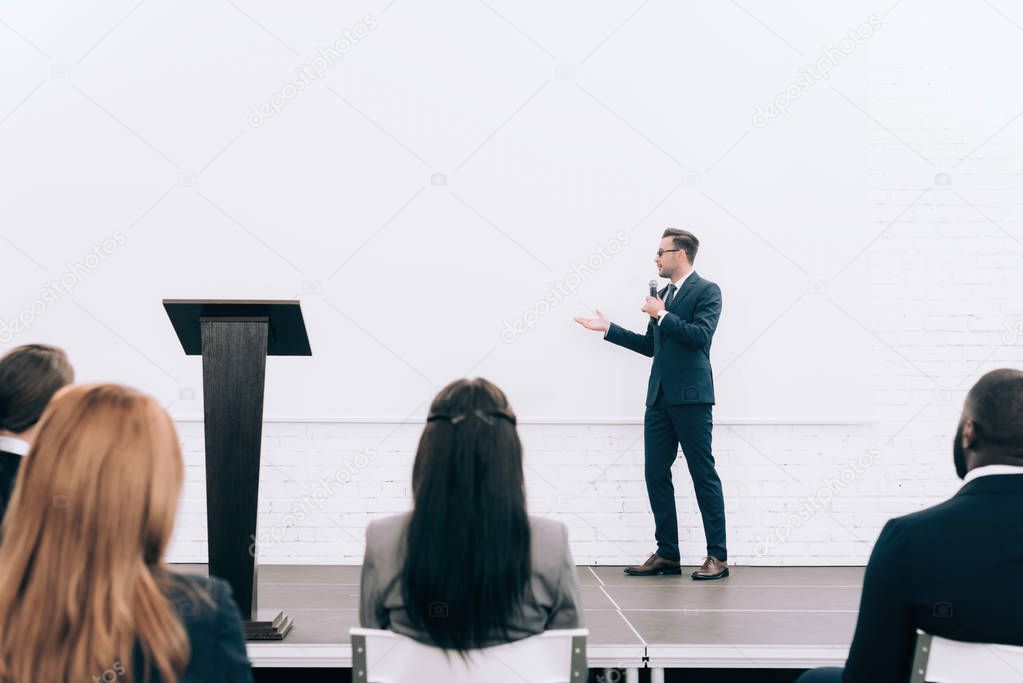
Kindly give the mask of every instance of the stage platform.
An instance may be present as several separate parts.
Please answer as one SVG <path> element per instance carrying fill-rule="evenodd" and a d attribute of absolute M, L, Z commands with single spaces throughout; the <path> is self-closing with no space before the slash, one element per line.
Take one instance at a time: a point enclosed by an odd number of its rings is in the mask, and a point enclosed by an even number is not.
<path fill-rule="evenodd" d="M 629 577 L 617 566 L 578 566 L 585 624 L 590 631 L 588 658 L 591 669 L 615 668 L 628 670 L 627 680 L 637 681 L 638 669 L 652 668 L 654 681 L 663 680 L 663 670 L 704 668 L 727 669 L 801 669 L 844 663 L 855 625 L 864 571 L 862 567 L 732 567 L 730 578 L 707 582 L 691 581 L 688 567 L 681 576 Z M 255 668 L 351 668 L 348 628 L 358 625 L 359 566 L 260 566 L 258 586 L 260 616 L 273 614 L 282 608 L 295 619 L 295 627 L 284 641 L 248 643 L 248 653 Z M 204 565 L 174 565 L 177 570 L 205 573 Z"/>

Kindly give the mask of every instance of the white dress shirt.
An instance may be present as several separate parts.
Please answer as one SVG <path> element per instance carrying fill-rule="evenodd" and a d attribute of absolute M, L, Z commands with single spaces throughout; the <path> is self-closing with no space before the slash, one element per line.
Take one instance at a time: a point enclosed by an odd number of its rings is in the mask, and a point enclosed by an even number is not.
<path fill-rule="evenodd" d="M 1023 466 L 1018 466 L 1002 464 L 992 464 L 971 469 L 965 476 L 963 480 L 963 485 L 980 477 L 986 476 L 1012 474 L 1023 474 Z"/>
<path fill-rule="evenodd" d="M 6 452 L 23 456 L 29 452 L 30 446 L 28 442 L 17 438 L 6 436 L 0 436 L 0 451 Z"/>
<path fill-rule="evenodd" d="M 682 285 L 684 282 L 694 271 L 690 270 L 687 274 L 683 276 L 677 281 L 673 283 L 675 286 L 675 297 L 677 298 Z M 663 315 L 658 318 L 657 324 L 660 325 L 663 320 L 666 316 Z M 665 296 L 667 296 L 667 291 Z"/>

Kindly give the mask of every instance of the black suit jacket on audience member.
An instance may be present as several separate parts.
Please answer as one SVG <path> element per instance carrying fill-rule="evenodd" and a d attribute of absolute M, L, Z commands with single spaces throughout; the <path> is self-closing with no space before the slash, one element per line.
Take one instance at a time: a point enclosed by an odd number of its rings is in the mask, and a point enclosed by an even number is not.
<path fill-rule="evenodd" d="M 23 456 L 16 454 L 3 451 L 0 451 L 0 520 L 2 520 L 8 506 L 22 458 Z"/>
<path fill-rule="evenodd" d="M 171 573 L 173 587 L 165 593 L 185 627 L 191 649 L 191 658 L 185 673 L 178 683 L 195 683 L 215 681 L 225 683 L 251 683 L 253 679 L 247 656 L 239 610 L 233 600 L 229 584 L 220 579 Z M 0 451 L 0 502 L 4 512 L 23 456 Z M 140 649 L 136 645 L 133 662 L 136 681 L 143 680 L 143 663 Z M 148 679 L 154 683 L 160 683 L 161 678 L 154 669 Z M 209 602 L 196 597 L 203 593 L 210 597 Z"/>
<path fill-rule="evenodd" d="M 653 319 L 649 323 L 645 336 L 632 332 L 612 323 L 605 339 L 654 359 L 648 384 L 647 407 L 654 404 L 659 388 L 663 387 L 665 403 L 682 404 L 688 403 L 715 404 L 713 377 L 709 354 L 713 337 L 721 311 L 721 291 L 717 284 L 700 277 L 696 272 L 692 272 L 676 293 L 668 314 L 660 324 Z M 659 292 L 662 299 L 666 297 L 667 287 Z"/>
<path fill-rule="evenodd" d="M 177 612 L 186 630 L 191 649 L 191 658 L 187 668 L 179 683 L 252 683 L 253 679 L 250 664 L 247 658 L 243 629 L 239 611 L 233 599 L 230 585 L 221 579 L 171 573 L 175 589 L 165 592 L 172 606 Z M 143 663 L 140 649 L 136 645 L 133 665 L 136 681 L 143 681 Z M 150 670 L 151 683 L 160 683 L 162 679 L 155 670 Z M 196 596 L 202 592 L 211 597 L 212 604 Z"/>
<path fill-rule="evenodd" d="M 909 680 L 917 628 L 934 635 L 955 640 L 1023 645 L 1023 474 L 986 475 L 966 483 L 952 499 L 928 509 L 888 521 L 882 531 L 867 566 L 857 626 L 844 673 L 844 683 L 877 683 Z"/>

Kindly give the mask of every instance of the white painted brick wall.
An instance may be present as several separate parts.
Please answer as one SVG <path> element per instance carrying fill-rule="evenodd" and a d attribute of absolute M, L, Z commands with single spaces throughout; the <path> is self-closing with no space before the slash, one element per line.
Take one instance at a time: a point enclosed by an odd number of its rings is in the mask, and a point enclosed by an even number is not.
<path fill-rule="evenodd" d="M 937 503 L 958 488 L 951 461 L 951 440 L 965 392 L 984 371 L 1023 362 L 1023 119 L 1009 126 L 957 167 L 957 160 L 998 130 L 1015 112 L 992 111 L 984 117 L 960 115 L 959 102 L 943 81 L 947 67 L 922 65 L 874 65 L 868 110 L 892 132 L 869 123 L 873 223 L 862 242 L 881 232 L 862 258 L 870 259 L 870 278 L 861 291 L 872 299 L 870 325 L 879 362 L 872 376 L 878 422 L 870 425 L 717 425 L 714 450 L 725 489 L 731 561 L 739 564 L 836 565 L 864 563 L 885 519 Z M 261 549 L 262 563 L 360 563 L 367 521 L 409 508 L 409 476 L 421 424 L 268 423 L 265 428 L 259 530 L 278 539 Z M 558 518 L 570 526 L 574 556 L 579 563 L 623 564 L 642 560 L 653 548 L 653 526 L 643 483 L 642 425 L 572 425 L 522 424 L 525 447 L 530 512 Z M 202 428 L 197 422 L 179 424 L 188 466 L 187 480 L 170 561 L 205 561 L 205 511 Z M 684 561 L 699 562 L 704 554 L 703 534 L 687 471 L 680 458 L 675 469 Z M 834 495 L 827 506 L 803 519 L 798 515 L 806 500 L 840 477 L 847 462 L 872 448 L 881 456 Z M 311 503 L 319 481 L 369 447 L 377 452 L 376 460 L 321 503 Z M 937 173 L 951 173 L 951 185 L 936 185 Z M 935 163 L 931 167 L 893 134 Z M 925 188 L 931 188 L 911 209 L 901 213 Z"/>

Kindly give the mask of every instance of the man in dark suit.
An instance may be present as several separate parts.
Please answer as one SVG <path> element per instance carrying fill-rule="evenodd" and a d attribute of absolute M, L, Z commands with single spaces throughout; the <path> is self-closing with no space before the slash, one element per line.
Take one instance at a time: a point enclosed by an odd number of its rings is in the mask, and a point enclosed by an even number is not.
<path fill-rule="evenodd" d="M 724 499 L 712 452 L 712 410 L 715 400 L 709 353 L 721 310 L 721 293 L 718 285 L 700 277 L 692 268 L 700 241 L 689 231 L 669 228 L 664 232 L 656 260 L 660 276 L 672 281 L 657 297 L 648 296 L 641 310 L 650 317 L 645 336 L 635 333 L 610 322 L 600 310 L 596 319 L 576 318 L 585 328 L 604 332 L 606 340 L 654 359 L 648 385 L 645 419 L 645 480 L 655 523 L 656 551 L 641 565 L 625 568 L 626 575 L 681 574 L 678 524 L 671 470 L 680 444 L 692 478 L 707 541 L 707 555 L 702 567 L 691 574 L 695 580 L 719 579 L 728 576 Z"/>
<path fill-rule="evenodd" d="M 37 344 L 18 346 L 0 359 L 0 520 L 6 511 L 22 459 L 28 452 L 36 431 L 37 422 L 54 394 L 61 388 L 73 382 L 74 378 L 73 370 L 64 351 L 55 347 Z"/>
<path fill-rule="evenodd" d="M 986 373 L 968 393 L 953 445 L 953 458 L 957 474 L 965 482 L 956 495 L 941 504 L 889 521 L 881 532 L 867 565 L 857 625 L 845 668 L 824 668 L 805 673 L 798 683 L 873 683 L 909 680 L 917 629 L 951 640 L 1023 645 L 1023 526 L 1019 523 L 1023 508 L 1023 372 L 1005 368 Z"/>

